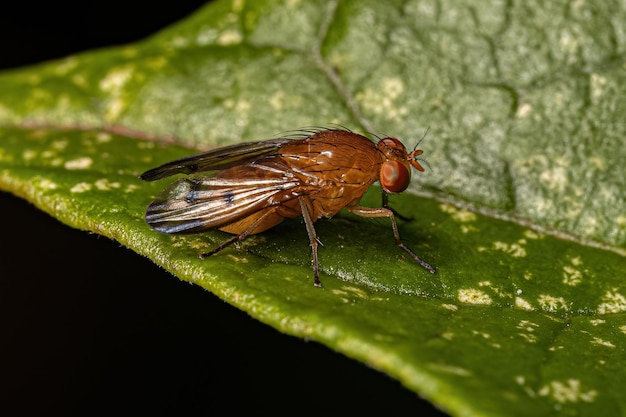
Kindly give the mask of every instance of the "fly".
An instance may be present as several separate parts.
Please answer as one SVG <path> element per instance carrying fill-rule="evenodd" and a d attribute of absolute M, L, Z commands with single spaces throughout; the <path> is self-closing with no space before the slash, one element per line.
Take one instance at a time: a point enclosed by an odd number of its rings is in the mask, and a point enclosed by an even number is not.
<path fill-rule="evenodd" d="M 363 136 L 344 129 L 303 130 L 299 134 L 276 139 L 232 145 L 172 161 L 143 173 L 140 178 L 147 181 L 154 181 L 180 173 L 190 175 L 177 180 L 163 191 L 147 208 L 145 216 L 147 224 L 157 231 L 170 234 L 190 234 L 216 229 L 235 235 L 211 251 L 200 255 L 204 258 L 215 254 L 234 243 L 271 228 L 288 218 L 303 217 L 311 246 L 314 277 L 314 285 L 320 287 L 318 260 L 318 237 L 313 223 L 320 218 L 330 218 L 345 208 L 350 212 L 365 218 L 389 218 L 397 245 L 428 271 L 435 274 L 435 269 L 401 242 L 394 211 L 387 206 L 387 195 L 404 191 L 410 185 L 411 167 L 423 172 L 419 157 L 424 151 L 417 149 L 409 152 L 397 138 L 385 137 L 375 143 Z M 360 198 L 376 180 L 381 184 L 384 206 L 376 208 L 359 206 Z"/>

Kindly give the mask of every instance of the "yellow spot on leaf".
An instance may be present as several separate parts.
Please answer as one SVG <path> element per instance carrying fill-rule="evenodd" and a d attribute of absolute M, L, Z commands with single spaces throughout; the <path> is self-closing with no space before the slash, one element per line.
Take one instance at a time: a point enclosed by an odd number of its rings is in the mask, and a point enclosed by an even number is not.
<path fill-rule="evenodd" d="M 574 403 L 582 401 L 585 402 L 593 402 L 598 394 L 596 390 L 590 390 L 584 391 L 582 390 L 580 380 L 574 379 L 569 379 L 565 382 L 557 381 L 553 381 L 541 388 L 537 393 L 541 396 L 548 396 L 560 403 L 565 403 L 570 402 Z"/>
<path fill-rule="evenodd" d="M 22 157 L 25 161 L 29 161 L 35 159 L 37 156 L 38 155 L 36 151 L 26 149 L 28 150 L 23 151 L 22 156 Z"/>
<path fill-rule="evenodd" d="M 582 272 L 572 266 L 566 265 L 563 268 L 564 272 L 563 273 L 563 283 L 571 286 L 575 286 L 581 283 L 582 279 Z"/>
<path fill-rule="evenodd" d="M 75 193 L 80 193 L 85 192 L 91 190 L 91 185 L 85 182 L 81 182 L 73 186 L 70 190 L 70 192 Z"/>
<path fill-rule="evenodd" d="M 92 166 L 93 162 L 92 158 L 88 157 L 81 157 L 71 160 L 67 161 L 64 165 L 65 169 L 70 170 L 81 170 L 90 168 Z"/>
<path fill-rule="evenodd" d="M 520 104 L 516 112 L 516 117 L 520 119 L 527 117 L 532 111 L 533 107 L 529 104 L 527 103 L 524 103 Z"/>
<path fill-rule="evenodd" d="M 543 238 L 543 235 L 530 229 L 524 231 L 524 236 L 529 239 L 538 239 Z"/>
<path fill-rule="evenodd" d="M 606 293 L 602 298 L 603 302 L 599 305 L 597 310 L 599 314 L 611 314 L 618 313 L 626 311 L 626 297 L 622 294 L 617 292 L 617 288 L 613 288 L 613 290 Z"/>
<path fill-rule="evenodd" d="M 498 241 L 494 243 L 494 248 L 501 251 L 511 255 L 517 258 L 524 257 L 528 254 L 525 249 L 522 245 L 527 243 L 525 239 L 519 239 L 518 242 L 510 244 L 503 242 Z"/>
<path fill-rule="evenodd" d="M 477 217 L 475 213 L 468 211 L 469 210 L 460 209 L 449 204 L 441 204 L 440 209 L 444 212 L 450 214 L 453 219 L 458 222 L 471 222 L 476 221 Z"/>
<path fill-rule="evenodd" d="M 101 144 L 110 142 L 112 138 L 111 134 L 104 132 L 99 132 L 96 137 L 96 141 Z"/>
<path fill-rule="evenodd" d="M 521 297 L 516 297 L 515 300 L 515 306 L 523 310 L 530 311 L 534 310 L 531 304 L 526 300 Z"/>
<path fill-rule="evenodd" d="M 468 289 L 458 289 L 458 297 L 459 301 L 465 303 L 469 304 L 490 305 L 492 304 L 492 299 L 486 293 L 482 291 L 477 289 L 470 288 Z"/>
<path fill-rule="evenodd" d="M 100 89 L 104 92 L 112 94 L 119 94 L 122 90 L 125 85 L 131 78 L 135 69 L 131 66 L 125 66 L 112 69 L 100 82 L 99 85 Z"/>
<path fill-rule="evenodd" d="M 387 118 L 398 121 L 402 121 L 408 114 L 408 110 L 405 106 L 396 104 L 396 100 L 400 97 L 404 90 L 404 82 L 401 78 L 395 77 L 391 77 L 383 80 L 380 86 L 374 89 L 368 88 L 361 93 L 357 94 L 357 100 L 364 108 L 376 114 L 384 114 Z"/>
<path fill-rule="evenodd" d="M 600 338 L 596 337 L 594 337 L 591 343 L 592 343 L 596 345 L 608 347 L 615 348 L 615 346 L 612 342 L 604 340 Z"/>
<path fill-rule="evenodd" d="M 569 311 L 569 307 L 565 301 L 564 298 L 551 296 L 551 295 L 544 294 L 540 295 L 538 301 L 542 309 L 549 312 L 557 312 L 558 310 Z"/>
<path fill-rule="evenodd" d="M 95 184 L 96 188 L 101 191 L 108 191 L 112 189 L 118 188 L 122 185 L 118 182 L 112 182 L 107 179 L 100 179 L 95 182 Z"/>
<path fill-rule="evenodd" d="M 216 44 L 224 46 L 235 45 L 242 43 L 243 37 L 240 31 L 232 29 L 223 32 L 218 36 Z"/>
<path fill-rule="evenodd" d="M 41 189 L 48 190 L 54 190 L 58 188 L 58 185 L 52 181 L 48 179 L 41 179 L 38 184 L 38 185 Z"/>

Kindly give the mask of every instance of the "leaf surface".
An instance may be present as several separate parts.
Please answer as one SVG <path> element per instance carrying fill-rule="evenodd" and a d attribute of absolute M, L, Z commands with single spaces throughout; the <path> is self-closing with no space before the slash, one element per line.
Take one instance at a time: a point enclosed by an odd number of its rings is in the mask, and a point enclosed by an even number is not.
<path fill-rule="evenodd" d="M 626 289 L 626 173 L 623 169 L 626 102 L 623 23 L 626 13 L 620 2 L 553 3 L 545 8 L 529 3 L 488 2 L 258 1 L 248 3 L 217 1 L 180 23 L 134 45 L 97 51 L 0 75 L 0 187 L 28 199 L 68 225 L 113 238 L 184 279 L 201 286 L 282 332 L 317 341 L 390 374 L 452 415 L 547 415 L 559 410 L 572 415 L 616 415 L 625 407 Z M 229 237 L 220 231 L 191 236 L 167 236 L 150 230 L 143 221 L 144 208 L 171 180 L 143 184 L 136 176 L 149 168 L 200 149 L 251 140 L 271 138 L 287 130 L 332 123 L 400 138 L 411 148 L 430 125 L 429 133 L 420 145 L 432 169 L 416 174 L 410 191 L 390 198 L 393 207 L 411 220 L 398 222 L 404 242 L 439 270 L 433 277 L 397 249 L 388 221 L 367 221 L 346 213 L 315 224 L 324 246 L 319 255 L 324 289 L 313 288 L 306 228 L 299 220 L 284 223 L 203 261 L 197 258 Z M 362 200 L 365 206 L 380 206 L 380 191 L 374 186 Z"/>

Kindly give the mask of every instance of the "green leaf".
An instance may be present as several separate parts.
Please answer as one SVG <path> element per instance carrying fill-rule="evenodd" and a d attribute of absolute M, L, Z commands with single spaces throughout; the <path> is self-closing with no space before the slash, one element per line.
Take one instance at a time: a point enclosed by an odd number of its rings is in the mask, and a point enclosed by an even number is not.
<path fill-rule="evenodd" d="M 0 187 L 21 196 L 71 226 L 108 236 L 148 257 L 183 279 L 201 286 L 280 331 L 319 342 L 389 374 L 452 415 L 547 415 L 559 411 L 569 415 L 617 415 L 624 409 L 626 329 L 626 173 L 622 167 L 626 152 L 622 144 L 626 131 L 625 10 L 622 2 L 472 2 L 268 1 L 216 1 L 188 19 L 138 44 L 92 52 L 0 75 Z M 200 148 L 274 137 L 277 132 L 330 123 L 400 137 L 411 147 L 431 127 L 421 144 L 432 170 L 417 175 L 409 192 L 391 198 L 393 208 L 412 219 L 398 224 L 405 243 L 439 270 L 433 277 L 396 247 L 389 222 L 371 222 L 346 214 L 315 224 L 321 240 L 320 266 L 324 288 L 313 288 L 307 235 L 301 221 L 288 222 L 202 261 L 197 257 L 229 237 L 220 231 L 191 236 L 165 236 L 149 229 L 142 219 L 145 206 L 170 182 L 142 183 L 136 176 L 147 169 Z M 379 206 L 380 192 L 374 187 L 364 196 L 363 205 Z"/>

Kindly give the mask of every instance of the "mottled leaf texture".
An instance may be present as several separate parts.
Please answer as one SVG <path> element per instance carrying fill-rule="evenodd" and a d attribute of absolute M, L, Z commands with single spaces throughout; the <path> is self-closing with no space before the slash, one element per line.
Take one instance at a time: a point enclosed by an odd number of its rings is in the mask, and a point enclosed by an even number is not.
<path fill-rule="evenodd" d="M 344 1 L 219 1 L 212 3 L 189 18 L 137 44 L 87 53 L 0 74 L 0 187 L 30 201 L 68 225 L 107 236 L 148 257 L 181 279 L 197 284 L 280 331 L 319 342 L 386 373 L 453 416 L 623 415 L 626 404 L 626 203 L 626 123 L 626 9 L 620 1 Z M 287 130 L 337 123 L 358 131 L 399 137 L 411 149 L 430 126 L 421 146 L 430 169 L 416 175 L 408 192 L 390 197 L 391 205 L 410 220 L 398 222 L 405 243 L 439 270 L 435 276 L 420 268 L 395 245 L 389 221 L 369 221 L 347 214 L 315 224 L 324 248 L 319 250 L 323 289 L 313 287 L 307 234 L 301 221 L 290 221 L 204 260 L 197 258 L 229 237 L 220 231 L 188 236 L 161 235 L 144 223 L 144 208 L 172 179 L 144 183 L 136 177 L 145 170 L 198 149 L 276 137 Z M 363 200 L 366 206 L 380 205 L 380 190 L 373 187 Z"/>

